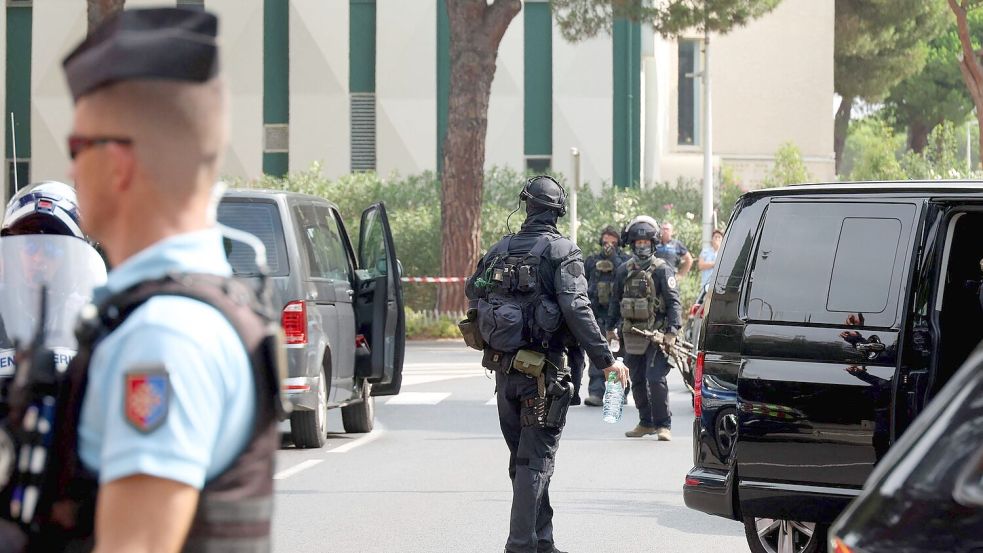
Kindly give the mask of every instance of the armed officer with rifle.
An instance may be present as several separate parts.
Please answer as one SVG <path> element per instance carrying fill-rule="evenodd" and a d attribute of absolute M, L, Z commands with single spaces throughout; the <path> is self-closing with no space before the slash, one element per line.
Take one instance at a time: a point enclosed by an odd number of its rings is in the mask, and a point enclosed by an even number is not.
<path fill-rule="evenodd" d="M 528 180 L 518 197 L 526 204 L 526 218 L 519 232 L 505 236 L 488 251 L 467 283 L 467 296 L 471 300 L 468 319 L 460 323 L 468 345 L 484 352 L 482 366 L 495 372 L 498 409 L 501 429 L 510 451 L 509 473 L 513 489 L 510 529 L 505 551 L 515 553 L 558 553 L 554 543 L 549 488 L 559 441 L 573 391 L 563 355 L 570 335 L 577 340 L 594 364 L 626 381 L 628 368 L 614 359 L 591 310 L 581 252 L 573 242 L 559 234 L 556 220 L 566 212 L 566 195 L 562 187 L 550 177 L 540 176 Z"/>
<path fill-rule="evenodd" d="M 671 441 L 671 413 L 669 403 L 667 377 L 670 367 L 666 353 L 676 347 L 677 334 L 681 326 L 681 307 L 674 268 L 654 254 L 654 247 L 659 238 L 659 225 L 652 217 L 640 216 L 632 220 L 622 232 L 622 243 L 630 247 L 633 255 L 629 261 L 617 269 L 609 310 L 609 319 L 615 327 L 621 326 L 625 361 L 630 370 L 633 399 L 639 411 L 639 423 L 633 430 L 626 432 L 626 437 L 641 437 L 653 434 L 661 441 Z M 658 344 L 651 339 L 658 336 Z"/>
<path fill-rule="evenodd" d="M 0 483 L 0 551 L 263 551 L 270 550 L 273 461 L 280 442 L 275 421 L 280 411 L 279 332 L 261 283 L 258 290 L 232 279 L 219 228 L 215 228 L 215 180 L 227 142 L 227 92 L 218 72 L 217 19 L 205 11 L 174 8 L 125 10 L 99 27 L 66 58 L 64 66 L 75 103 L 73 132 L 68 141 L 84 231 L 103 245 L 113 268 L 95 306 L 86 309 L 79 332 L 79 351 L 62 378 L 52 379 L 51 356 L 38 338 L 31 353 L 19 354 L 13 394 L 25 399 L 2 426 L 40 463 L 17 459 L 6 486 Z"/>

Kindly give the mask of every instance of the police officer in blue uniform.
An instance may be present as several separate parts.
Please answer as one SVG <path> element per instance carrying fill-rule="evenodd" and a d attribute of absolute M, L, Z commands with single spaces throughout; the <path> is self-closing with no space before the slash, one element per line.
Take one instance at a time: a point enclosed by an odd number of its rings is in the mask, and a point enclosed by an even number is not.
<path fill-rule="evenodd" d="M 566 196 L 561 186 L 548 176 L 530 178 L 519 195 L 526 204 L 527 216 L 518 234 L 508 235 L 493 246 L 481 260 L 466 286 L 484 347 L 483 366 L 496 372 L 496 387 L 500 425 L 510 452 L 509 473 L 513 488 L 510 531 L 505 550 L 514 553 L 558 553 L 554 543 L 549 488 L 558 444 L 572 393 L 569 376 L 563 358 L 569 335 L 576 339 L 594 363 L 626 380 L 628 368 L 614 359 L 591 311 L 581 252 L 572 241 L 558 234 L 557 219 L 566 213 Z M 468 344 L 481 345 L 475 337 Z"/>
<path fill-rule="evenodd" d="M 217 18 L 204 11 L 166 8 L 124 11 L 95 30 L 63 63 L 75 104 L 75 117 L 68 143 L 85 231 L 103 245 L 113 267 L 98 306 L 80 333 L 80 352 L 69 368 L 56 439 L 55 467 L 45 478 L 58 481 L 51 510 L 38 514 L 35 549 L 51 550 L 87 544 L 106 551 L 269 551 L 273 458 L 279 442 L 274 419 L 278 405 L 277 347 L 267 309 L 254 291 L 232 280 L 219 230 L 214 227 L 214 185 L 227 140 L 227 94 L 218 73 Z"/>

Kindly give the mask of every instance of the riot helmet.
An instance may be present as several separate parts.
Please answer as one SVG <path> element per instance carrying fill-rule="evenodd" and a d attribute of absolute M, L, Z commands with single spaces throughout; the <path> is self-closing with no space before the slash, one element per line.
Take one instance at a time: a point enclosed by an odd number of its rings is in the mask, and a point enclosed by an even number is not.
<path fill-rule="evenodd" d="M 85 240 L 85 235 L 81 229 L 79 209 L 75 192 L 73 188 L 63 183 L 55 181 L 44 181 L 29 186 L 15 194 L 8 203 L 0 231 L 0 236 L 32 234 L 47 234 L 73 236 Z"/>
<path fill-rule="evenodd" d="M 631 221 L 625 228 L 622 233 L 622 244 L 630 246 L 633 253 L 640 259 L 644 260 L 650 258 L 653 254 L 655 242 L 659 240 L 660 235 L 658 222 L 650 216 L 638 216 Z M 650 245 L 646 247 L 637 247 L 635 242 L 639 240 L 650 240 Z"/>
<path fill-rule="evenodd" d="M 565 216 L 566 210 L 566 194 L 563 188 L 556 180 L 549 176 L 541 175 L 530 178 L 526 183 L 519 195 L 519 199 L 526 202 L 528 206 L 550 209 L 556 212 L 559 217 Z"/>

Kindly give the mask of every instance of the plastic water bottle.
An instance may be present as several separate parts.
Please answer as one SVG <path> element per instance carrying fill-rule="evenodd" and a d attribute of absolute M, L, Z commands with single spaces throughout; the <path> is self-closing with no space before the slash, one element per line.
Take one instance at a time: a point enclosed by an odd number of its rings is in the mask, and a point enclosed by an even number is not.
<path fill-rule="evenodd" d="M 608 374 L 608 379 L 606 383 L 602 410 L 604 422 L 613 424 L 619 422 L 623 413 L 624 403 L 624 388 L 617 375 L 613 372 Z"/>

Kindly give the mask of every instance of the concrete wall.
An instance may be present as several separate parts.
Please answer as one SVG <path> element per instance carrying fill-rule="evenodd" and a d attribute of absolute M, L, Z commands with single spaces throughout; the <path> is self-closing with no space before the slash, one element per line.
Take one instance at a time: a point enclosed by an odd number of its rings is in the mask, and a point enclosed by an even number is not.
<path fill-rule="evenodd" d="M 553 167 L 567 175 L 572 175 L 570 147 L 577 147 L 581 154 L 581 182 L 589 182 L 594 190 L 599 190 L 603 182 L 610 182 L 613 171 L 613 102 L 612 42 L 610 37 L 602 36 L 575 44 L 567 43 L 554 25 L 553 40 Z"/>
<path fill-rule="evenodd" d="M 263 2 L 256 0 L 206 0 L 207 8 L 220 18 L 219 35 L 222 71 L 230 91 L 231 129 L 229 148 L 220 174 L 224 177 L 257 178 L 262 175 L 263 113 Z"/>
<path fill-rule="evenodd" d="M 834 6 L 832 2 L 816 2 L 812 0 L 784 0 L 775 11 L 727 35 L 711 37 L 711 66 L 713 114 L 713 148 L 717 167 L 722 163 L 734 168 L 744 181 L 750 183 L 760 179 L 772 164 L 774 152 L 784 143 L 790 141 L 798 145 L 814 179 L 825 180 L 834 178 L 833 143 L 833 46 Z M 702 172 L 701 149 L 676 146 L 677 98 L 676 92 L 677 48 L 675 41 L 660 41 L 656 48 L 665 51 L 671 80 L 662 90 L 669 90 L 669 117 L 661 159 L 663 179 L 672 180 L 678 177 L 699 178 Z"/>
<path fill-rule="evenodd" d="M 377 0 L 377 35 L 378 39 L 376 71 L 377 109 L 377 170 L 381 175 L 396 171 L 404 175 L 436 169 L 437 134 L 436 113 L 436 1 Z"/>
<path fill-rule="evenodd" d="M 31 181 L 50 180 L 67 181 L 70 163 L 65 139 L 71 133 L 73 106 L 61 65 L 63 59 L 84 37 L 86 30 L 86 3 L 73 0 L 48 0 L 33 2 L 32 84 L 31 125 L 32 158 Z"/>
<path fill-rule="evenodd" d="M 349 38 L 349 15 L 348 2 L 315 0 L 291 0 L 290 21 L 290 172 L 307 170 L 315 162 L 320 162 L 323 175 L 333 178 L 349 173 L 350 169 Z"/>
<path fill-rule="evenodd" d="M 524 10 L 514 18 L 506 32 L 500 45 L 497 60 L 497 65 L 492 87 L 488 113 L 488 125 L 486 137 L 486 167 L 497 166 L 524 169 L 524 25 Z"/>

